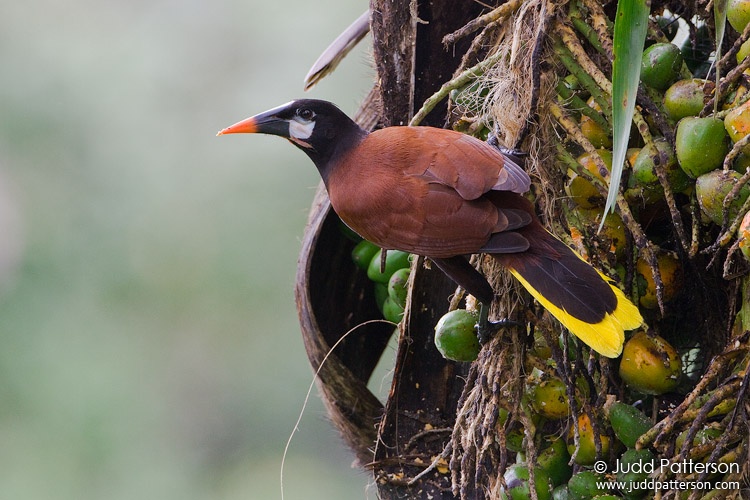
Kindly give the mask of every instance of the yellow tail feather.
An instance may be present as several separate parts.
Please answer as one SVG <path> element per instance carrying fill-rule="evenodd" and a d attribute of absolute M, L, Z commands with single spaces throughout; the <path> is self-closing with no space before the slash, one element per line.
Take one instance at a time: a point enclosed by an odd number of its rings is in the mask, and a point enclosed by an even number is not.
<path fill-rule="evenodd" d="M 512 273 L 533 297 L 571 332 L 598 353 L 609 358 L 616 358 L 621 354 L 624 341 L 624 331 L 635 329 L 643 323 L 643 319 L 638 309 L 624 294 L 619 288 L 612 284 L 611 280 L 599 272 L 603 279 L 609 284 L 617 298 L 617 308 L 597 324 L 587 323 L 576 318 L 550 302 L 536 290 L 516 271 L 511 269 Z"/>

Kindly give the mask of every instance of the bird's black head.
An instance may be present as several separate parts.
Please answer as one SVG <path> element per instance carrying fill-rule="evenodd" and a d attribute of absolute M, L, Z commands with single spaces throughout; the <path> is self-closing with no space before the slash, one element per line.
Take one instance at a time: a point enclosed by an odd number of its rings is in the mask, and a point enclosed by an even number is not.
<path fill-rule="evenodd" d="M 264 133 L 285 137 L 302 150 L 314 161 L 324 178 L 330 160 L 358 143 L 367 133 L 335 105 L 327 101 L 310 99 L 299 99 L 243 120 L 219 132 L 218 136 L 233 133 Z"/>

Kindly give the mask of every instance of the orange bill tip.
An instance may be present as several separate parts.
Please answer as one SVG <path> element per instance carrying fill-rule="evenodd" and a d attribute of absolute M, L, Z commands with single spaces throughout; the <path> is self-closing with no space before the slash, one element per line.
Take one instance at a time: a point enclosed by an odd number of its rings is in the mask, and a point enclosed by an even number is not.
<path fill-rule="evenodd" d="M 251 117 L 236 123 L 230 126 L 219 131 L 216 136 L 219 136 L 228 134 L 241 133 L 254 133 L 258 132 L 257 122 L 255 117 Z"/>

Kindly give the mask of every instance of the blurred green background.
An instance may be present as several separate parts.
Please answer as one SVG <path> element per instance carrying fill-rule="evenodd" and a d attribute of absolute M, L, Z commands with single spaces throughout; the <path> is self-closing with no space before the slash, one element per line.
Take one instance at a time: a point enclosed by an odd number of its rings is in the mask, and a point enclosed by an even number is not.
<path fill-rule="evenodd" d="M 247 116 L 302 96 L 302 77 L 326 45 L 366 8 L 366 4 L 336 0 L 269 2 L 231 0 L 62 2 L 36 0 L 4 3 L 0 17 L 0 334 L 0 499 L 262 499 L 279 497 L 279 463 L 312 376 L 300 337 L 293 297 L 295 267 L 307 213 L 319 178 L 306 156 L 279 138 L 257 136 L 215 137 L 216 131 Z M 353 457 L 342 446 L 315 392 L 287 458 L 285 489 L 287 499 L 375 498 L 368 476 L 350 468 Z M 369 38 L 308 96 L 332 100 L 351 114 L 374 78 L 368 59 Z"/>

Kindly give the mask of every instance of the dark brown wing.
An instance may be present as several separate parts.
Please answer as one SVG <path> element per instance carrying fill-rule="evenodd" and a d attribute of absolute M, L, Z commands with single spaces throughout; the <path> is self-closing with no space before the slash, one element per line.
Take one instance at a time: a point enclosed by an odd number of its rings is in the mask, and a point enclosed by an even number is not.
<path fill-rule="evenodd" d="M 410 129 L 411 141 L 426 146 L 420 149 L 420 158 L 415 158 L 409 170 L 410 174 L 425 176 L 452 188 L 464 199 L 473 200 L 493 190 L 526 193 L 530 187 L 530 178 L 521 168 L 489 144 L 470 136 L 450 130 L 434 129 L 416 127 Z"/>
<path fill-rule="evenodd" d="M 484 249 L 495 252 L 521 252 L 528 246 L 521 237 L 508 231 L 530 223 L 532 215 L 516 208 L 506 209 L 493 203 L 485 194 L 494 191 L 524 192 L 529 188 L 529 178 L 517 165 L 509 163 L 502 154 L 483 142 L 453 131 L 431 128 L 392 127 L 371 133 L 331 174 L 335 179 L 329 183 L 329 192 L 334 208 L 343 220 L 364 237 L 384 247 L 400 249 L 432 257 L 443 257 L 474 253 Z M 347 186 L 347 192 L 337 191 L 336 186 Z"/>

